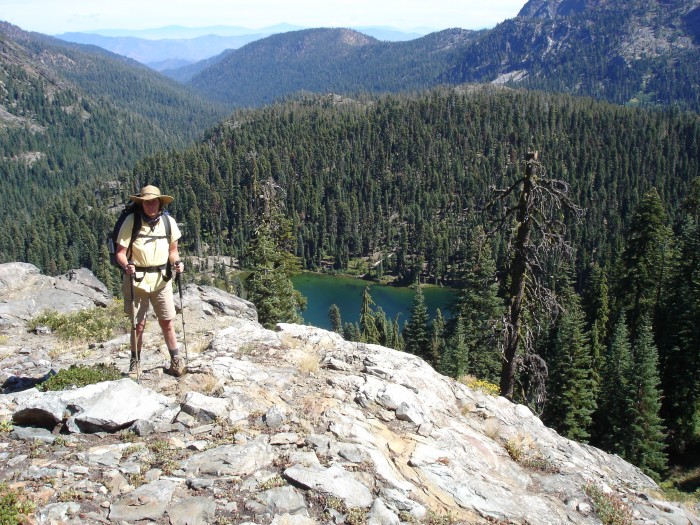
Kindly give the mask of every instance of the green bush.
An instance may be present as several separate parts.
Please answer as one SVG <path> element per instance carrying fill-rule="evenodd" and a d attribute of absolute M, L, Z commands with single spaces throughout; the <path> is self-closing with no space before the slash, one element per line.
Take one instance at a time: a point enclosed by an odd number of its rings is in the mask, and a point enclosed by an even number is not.
<path fill-rule="evenodd" d="M 63 340 L 72 341 L 91 341 L 96 342 L 109 340 L 114 337 L 116 332 L 126 332 L 128 328 L 128 319 L 123 315 L 122 301 L 114 301 L 111 305 L 105 308 L 98 307 L 65 314 L 52 310 L 45 311 L 29 321 L 28 326 L 32 332 L 40 326 L 47 326 Z"/>
<path fill-rule="evenodd" d="M 56 391 L 63 390 L 74 387 L 79 388 L 88 385 L 106 381 L 121 379 L 121 372 L 112 364 L 99 364 L 94 366 L 76 365 L 72 365 L 67 369 L 62 369 L 58 373 L 36 387 L 42 391 Z"/>
<path fill-rule="evenodd" d="M 596 485 L 590 483 L 585 486 L 585 492 L 591 499 L 595 511 L 601 521 L 605 525 L 631 525 L 632 521 L 632 515 L 630 510 L 618 496 L 613 493 L 606 493 Z"/>
<path fill-rule="evenodd" d="M 0 483 L 0 525 L 17 525 L 24 522 L 26 517 L 33 512 L 35 508 L 35 504 L 31 501 L 21 492 L 17 492 L 8 488 L 5 483 Z"/>

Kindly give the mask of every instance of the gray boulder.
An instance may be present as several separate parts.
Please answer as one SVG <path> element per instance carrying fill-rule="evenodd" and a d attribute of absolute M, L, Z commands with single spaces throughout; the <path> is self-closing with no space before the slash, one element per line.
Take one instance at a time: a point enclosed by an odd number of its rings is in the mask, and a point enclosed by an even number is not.
<path fill-rule="evenodd" d="M 274 458 L 272 447 L 263 441 L 258 440 L 242 445 L 223 445 L 192 456 L 184 465 L 183 469 L 196 475 L 207 474 L 217 476 L 239 476 L 248 475 L 264 468 L 271 464 Z"/>
<path fill-rule="evenodd" d="M 63 276 L 53 277 L 42 275 L 36 266 L 26 263 L 0 263 L 0 328 L 23 327 L 25 322 L 44 310 L 53 310 L 63 313 L 71 312 L 98 306 L 105 306 L 111 303 L 111 295 L 105 286 L 87 269 L 72 270 Z"/>
<path fill-rule="evenodd" d="M 142 387 L 128 378 L 117 381 L 98 383 L 74 390 L 39 392 L 23 397 L 13 416 L 14 423 L 23 426 L 35 426 L 51 429 L 64 420 L 69 419 L 69 429 L 75 432 L 94 432 L 105 431 L 112 432 L 128 427 L 138 420 L 154 418 L 168 407 L 169 401 L 167 397 Z M 139 399 L 137 404 L 124 401 Z"/>
<path fill-rule="evenodd" d="M 167 480 L 159 480 L 139 487 L 131 493 L 114 503 L 110 508 L 109 519 L 114 522 L 133 522 L 141 520 L 156 520 L 162 516 L 168 507 L 173 494 L 179 483 Z"/>
<path fill-rule="evenodd" d="M 182 306 L 187 309 L 202 316 L 226 316 L 244 319 L 250 321 L 257 322 L 257 311 L 253 303 L 231 294 L 212 286 L 199 286 L 191 284 L 184 287 Z"/>
<path fill-rule="evenodd" d="M 216 503 L 211 499 L 204 497 L 192 497 L 184 500 L 168 508 L 167 513 L 170 519 L 170 525 L 207 525 L 215 522 Z"/>
<path fill-rule="evenodd" d="M 306 467 L 295 465 L 285 470 L 284 475 L 304 487 L 333 495 L 343 500 L 348 507 L 367 508 L 371 506 L 373 502 L 372 494 L 366 485 L 357 480 L 352 474 L 346 471 L 340 466 L 334 465 L 328 468 L 320 467 Z"/>

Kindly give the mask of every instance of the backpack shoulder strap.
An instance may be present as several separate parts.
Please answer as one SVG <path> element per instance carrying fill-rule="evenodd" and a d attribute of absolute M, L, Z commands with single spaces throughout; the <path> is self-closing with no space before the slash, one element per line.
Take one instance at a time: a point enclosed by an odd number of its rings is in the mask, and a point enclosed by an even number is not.
<path fill-rule="evenodd" d="M 170 214 L 166 211 L 163 212 L 164 221 L 164 225 L 169 246 L 172 241 L 172 226 L 170 221 L 172 220 Z"/>
<path fill-rule="evenodd" d="M 139 235 L 141 228 L 142 223 L 142 219 L 141 215 L 137 209 L 132 213 L 133 217 L 133 221 L 131 238 L 127 250 L 127 259 L 131 261 L 133 250 L 133 244 L 136 239 Z"/>
<path fill-rule="evenodd" d="M 171 218 L 170 214 L 165 210 L 163 213 L 165 232 L 166 230 L 166 236 L 168 243 L 168 250 L 172 241 L 172 231 Z M 166 264 L 166 269 L 165 280 L 169 282 L 172 278 L 172 266 L 169 257 Z"/>

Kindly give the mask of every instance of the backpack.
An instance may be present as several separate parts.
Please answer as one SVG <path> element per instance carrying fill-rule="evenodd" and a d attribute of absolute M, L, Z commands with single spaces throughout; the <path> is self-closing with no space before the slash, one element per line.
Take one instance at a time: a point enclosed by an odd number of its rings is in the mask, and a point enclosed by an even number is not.
<path fill-rule="evenodd" d="M 107 239 L 110 261 L 112 265 L 122 269 L 116 259 L 116 251 L 119 232 L 124 222 L 129 215 L 134 214 L 134 219 L 132 233 L 127 252 L 127 259 L 131 260 L 132 245 L 139 235 L 142 224 L 142 218 L 138 204 L 133 201 L 125 206 L 119 215 L 116 221 L 111 234 Z M 168 212 L 164 210 L 161 215 L 164 219 L 164 226 L 169 244 L 172 238 L 171 225 Z M 168 276 L 170 273 L 170 264 L 169 260 L 167 264 L 168 270 Z"/>

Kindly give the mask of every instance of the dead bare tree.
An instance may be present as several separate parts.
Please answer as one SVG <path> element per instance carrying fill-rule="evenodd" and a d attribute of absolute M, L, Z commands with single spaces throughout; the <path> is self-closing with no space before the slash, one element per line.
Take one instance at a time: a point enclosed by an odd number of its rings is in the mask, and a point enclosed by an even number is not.
<path fill-rule="evenodd" d="M 525 157 L 525 174 L 506 189 L 493 189 L 492 205 L 499 205 L 499 215 L 496 229 L 511 227 L 509 239 L 510 257 L 508 306 L 504 321 L 504 332 L 502 340 L 503 361 L 500 382 L 501 395 L 513 399 L 517 373 L 519 366 L 529 375 L 530 383 L 526 396 L 531 405 L 540 406 L 544 404 L 546 393 L 547 366 L 545 362 L 534 353 L 533 336 L 543 312 L 555 315 L 561 308 L 553 291 L 547 287 L 544 277 L 545 258 L 571 254 L 571 248 L 565 239 L 565 216 L 571 213 L 577 221 L 581 215 L 581 209 L 573 203 L 567 195 L 569 189 L 567 182 L 543 177 L 543 168 L 536 151 L 527 153 Z M 524 352 L 519 356 L 518 351 L 522 345 Z M 531 312 L 526 321 L 526 311 Z"/>

